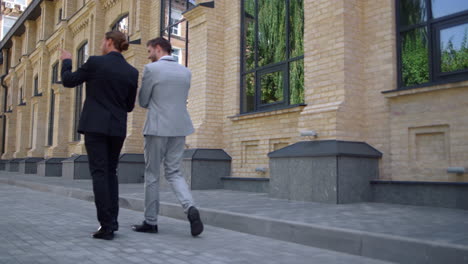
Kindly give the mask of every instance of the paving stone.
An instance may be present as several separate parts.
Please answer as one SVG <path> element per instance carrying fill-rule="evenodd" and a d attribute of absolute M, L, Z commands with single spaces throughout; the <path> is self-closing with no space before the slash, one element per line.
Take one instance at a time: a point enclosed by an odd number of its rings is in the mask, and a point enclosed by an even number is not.
<path fill-rule="evenodd" d="M 0 256 L 0 263 L 113 263 L 161 263 L 184 264 L 211 263 L 215 264 L 234 263 L 387 263 L 382 261 L 344 254 L 287 242 L 255 236 L 214 227 L 206 226 L 205 232 L 197 239 L 191 238 L 188 222 L 162 217 L 160 221 L 161 234 L 144 234 L 133 232 L 130 227 L 141 219 L 141 212 L 121 209 L 119 221 L 121 227 L 112 242 L 92 239 L 90 235 L 96 229 L 95 210 L 94 204 L 85 201 L 8 185 L 0 184 L 0 233 L 11 243 L 0 243 L 0 252 L 9 252 Z"/>

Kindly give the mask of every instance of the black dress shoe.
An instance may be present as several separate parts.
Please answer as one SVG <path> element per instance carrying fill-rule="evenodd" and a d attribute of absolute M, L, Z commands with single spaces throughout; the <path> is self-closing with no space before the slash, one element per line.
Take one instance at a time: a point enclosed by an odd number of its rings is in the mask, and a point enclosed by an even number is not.
<path fill-rule="evenodd" d="M 191 206 L 188 211 L 188 215 L 187 215 L 189 222 L 190 220 L 191 233 L 193 237 L 200 235 L 203 231 L 204 227 L 202 222 L 200 218 L 199 211 L 193 206 Z"/>
<path fill-rule="evenodd" d="M 143 221 L 141 225 L 133 225 L 132 228 L 134 231 L 139 232 L 154 233 L 158 233 L 158 226 L 156 225 L 152 225 L 145 222 L 147 221 Z"/>
<path fill-rule="evenodd" d="M 105 228 L 101 226 L 94 234 L 93 232 L 93 238 L 100 239 L 108 240 L 112 240 L 114 237 L 114 232 L 111 230 L 113 229 Z"/>

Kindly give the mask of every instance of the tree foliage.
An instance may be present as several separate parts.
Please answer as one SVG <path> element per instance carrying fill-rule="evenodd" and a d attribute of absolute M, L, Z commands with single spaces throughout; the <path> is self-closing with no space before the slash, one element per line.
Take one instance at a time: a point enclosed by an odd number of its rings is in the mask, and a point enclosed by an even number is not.
<path fill-rule="evenodd" d="M 257 36 L 255 30 L 255 0 L 245 0 L 244 4 L 245 38 L 245 70 L 255 69 L 255 47 L 257 48 L 258 59 L 257 63 L 258 67 L 267 66 L 276 63 L 285 61 L 288 57 L 293 58 L 303 55 L 304 10 L 303 9 L 303 0 L 291 0 L 289 7 L 290 17 L 286 17 L 287 0 L 258 0 L 258 8 L 257 13 L 258 29 Z M 284 100 L 284 78 L 286 77 L 283 71 L 262 75 L 259 83 L 261 94 L 261 100 L 263 104 L 278 102 Z M 304 73 L 303 60 L 290 63 L 289 67 L 290 105 L 304 102 Z M 255 93 L 255 79 L 250 77 L 246 77 L 246 97 L 250 97 L 254 97 Z M 287 44 L 287 34 L 289 34 L 289 41 L 290 51 L 286 50 Z M 287 18 L 290 25 L 289 32 L 287 29 Z M 257 46 L 254 45 L 257 37 L 258 39 Z M 253 101 L 247 98 L 247 102 Z"/>
<path fill-rule="evenodd" d="M 450 72 L 460 70 L 468 69 L 468 29 L 465 29 L 464 36 L 460 48 L 456 49 L 453 43 L 453 37 L 449 39 L 446 46 L 441 48 L 441 72 Z"/>
<path fill-rule="evenodd" d="M 424 83 L 429 81 L 428 54 L 426 31 L 425 28 L 420 28 L 406 33 L 403 35 L 402 52 L 402 78 L 404 86 L 410 86 Z"/>

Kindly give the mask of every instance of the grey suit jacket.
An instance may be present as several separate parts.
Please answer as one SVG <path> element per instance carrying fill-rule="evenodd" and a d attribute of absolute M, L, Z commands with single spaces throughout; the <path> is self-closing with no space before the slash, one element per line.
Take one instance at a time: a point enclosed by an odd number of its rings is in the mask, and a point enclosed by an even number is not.
<path fill-rule="evenodd" d="M 156 62 L 145 65 L 142 83 L 139 94 L 139 103 L 141 107 L 148 109 L 147 116 L 143 132 L 144 135 L 160 136 L 186 136 L 194 132 L 194 129 L 186 106 L 188 94 L 190 88 L 191 76 L 190 70 L 176 62 L 172 56 L 165 56 Z"/>

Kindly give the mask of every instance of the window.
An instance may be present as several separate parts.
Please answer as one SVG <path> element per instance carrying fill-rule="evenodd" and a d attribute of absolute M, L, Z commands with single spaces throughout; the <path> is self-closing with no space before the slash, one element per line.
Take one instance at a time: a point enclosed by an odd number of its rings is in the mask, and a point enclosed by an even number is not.
<path fill-rule="evenodd" d="M 112 31 L 119 31 L 123 33 L 128 35 L 129 34 L 128 29 L 128 15 L 125 15 L 125 16 L 118 20 L 112 27 Z"/>
<path fill-rule="evenodd" d="M 196 3 L 192 0 L 161 0 L 161 25 L 160 36 L 164 37 L 170 41 L 173 47 L 175 46 L 184 48 L 179 50 L 178 59 L 179 57 L 179 63 L 183 61 L 181 58 L 185 58 L 183 63 L 186 67 L 188 64 L 188 23 L 183 18 L 182 13 L 194 6 Z"/>
<path fill-rule="evenodd" d="M 34 92 L 33 90 L 33 92 L 34 96 L 38 96 L 43 95 L 39 93 L 39 82 L 37 74 L 34 78 L 33 85 Z"/>
<path fill-rule="evenodd" d="M 54 132 L 53 127 L 54 123 L 55 107 L 55 94 L 53 89 L 50 89 L 50 103 L 49 114 L 48 133 L 48 137 L 47 144 L 48 146 L 52 146 L 53 144 L 53 134 Z"/>
<path fill-rule="evenodd" d="M 299 105 L 304 103 L 304 70 L 303 57 L 304 13 L 303 0 L 242 0 L 241 13 L 241 45 L 242 49 L 241 66 L 241 113 L 278 109 L 293 105 Z"/>
<path fill-rule="evenodd" d="M 52 71 L 51 82 L 52 84 L 57 83 L 59 83 L 58 74 L 58 68 L 59 64 L 57 61 L 52 67 Z"/>
<path fill-rule="evenodd" d="M 26 4 L 26 0 L 5 0 L 5 2 L 13 3 L 14 4 L 21 5 L 25 6 Z"/>
<path fill-rule="evenodd" d="M 52 147 L 53 143 L 53 138 L 54 132 L 53 128 L 54 124 L 55 108 L 55 95 L 53 87 L 52 86 L 49 92 L 50 96 L 49 115 L 48 128 L 48 132 L 47 145 Z M 51 84 L 54 84 L 59 83 L 58 78 L 58 70 L 59 62 L 57 62 L 52 66 L 51 77 Z"/>
<path fill-rule="evenodd" d="M 20 87 L 19 92 L 19 104 L 20 106 L 25 105 L 26 105 L 24 101 L 24 94 L 23 87 Z"/>
<path fill-rule="evenodd" d="M 2 34 L 2 37 L 3 39 L 8 32 L 13 26 L 15 23 L 17 19 L 18 18 L 6 16 L 3 16 Z"/>
<path fill-rule="evenodd" d="M 169 25 L 173 25 L 180 21 L 182 18 L 182 16 L 179 10 L 172 10 L 170 19 L 169 24 Z M 180 36 L 181 34 L 181 24 L 179 23 L 176 25 L 171 27 L 171 34 L 173 35 Z"/>
<path fill-rule="evenodd" d="M 81 84 L 75 88 L 75 103 L 74 124 L 73 134 L 74 133 L 73 139 L 74 141 L 78 141 L 81 139 L 81 135 L 77 132 L 82 106 L 83 88 L 84 84 Z M 77 68 L 81 67 L 86 61 L 88 57 L 88 45 L 89 44 L 85 43 L 78 49 L 77 54 Z"/>
<path fill-rule="evenodd" d="M 181 49 L 179 48 L 173 47 L 172 54 L 172 55 L 176 61 L 180 63 L 181 65 L 182 63 Z"/>
<path fill-rule="evenodd" d="M 468 79 L 468 1 L 464 0 L 397 0 L 398 47 L 399 83 L 400 88 L 416 87 L 432 83 L 462 80 Z"/>
<path fill-rule="evenodd" d="M 38 104 L 34 104 L 32 105 L 31 120 L 30 138 L 29 141 L 29 148 L 34 148 L 32 147 L 36 146 L 37 136 L 37 116 L 36 118 L 37 112 Z"/>

